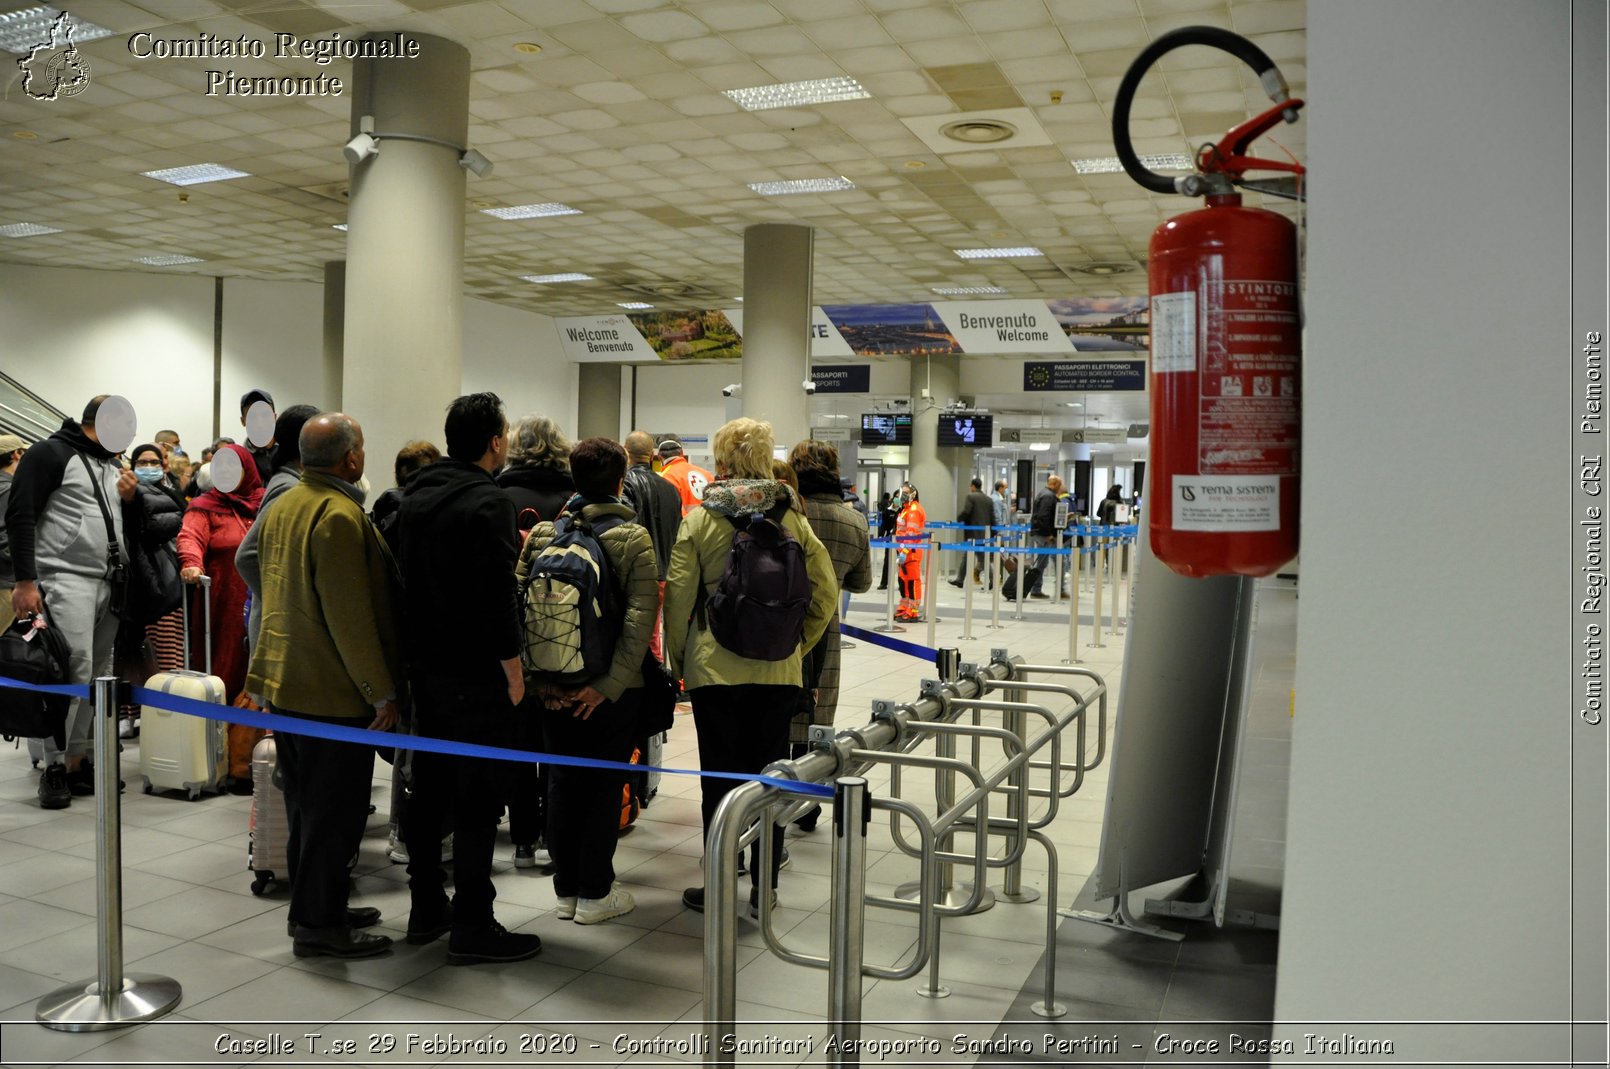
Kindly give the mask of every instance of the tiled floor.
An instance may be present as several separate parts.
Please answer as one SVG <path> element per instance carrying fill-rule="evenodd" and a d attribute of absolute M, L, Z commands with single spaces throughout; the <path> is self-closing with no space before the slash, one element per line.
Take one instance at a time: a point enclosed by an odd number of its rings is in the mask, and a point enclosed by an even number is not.
<path fill-rule="evenodd" d="M 588 928 L 555 919 L 550 881 L 537 870 L 514 870 L 500 837 L 497 915 L 509 929 L 540 933 L 545 950 L 533 961 L 505 966 L 446 967 L 444 941 L 358 962 L 295 958 L 284 933 L 285 893 L 254 897 L 245 867 L 247 799 L 224 796 L 197 801 L 140 793 L 133 747 L 124 754 L 124 955 L 128 970 L 172 975 L 186 991 L 178 1013 L 157 1024 L 107 1033 L 63 1034 L 30 1024 L 39 996 L 95 972 L 94 810 L 82 800 L 57 813 L 39 810 L 26 754 L 6 753 L 0 763 L 0 1022 L 0 1064 L 307 1064 L 306 1032 L 321 1032 L 318 1064 L 676 1064 L 701 1061 L 697 1053 L 650 1053 L 700 1030 L 703 918 L 681 908 L 680 890 L 702 881 L 697 779 L 671 775 L 617 852 L 617 868 L 639 901 L 635 913 Z M 943 1054 L 889 1057 L 880 1064 L 972 1064 L 973 1056 L 952 1053 L 952 1036 L 989 1041 L 1006 1020 L 1038 1021 L 1025 1007 L 1039 998 L 1046 915 L 1043 901 L 1009 905 L 944 923 L 939 973 L 951 996 L 940 1000 L 919 997 L 920 980 L 867 982 L 863 1038 L 911 1044 L 926 1036 L 941 1043 Z M 1273 937 L 1249 946 L 1206 933 L 1177 947 L 1062 922 L 1059 933 L 1058 996 L 1071 1010 L 1056 1027 L 1073 1034 L 1084 1020 L 1157 1019 L 1158 1013 L 1211 1019 L 1232 1006 L 1261 1005 L 1273 971 Z M 767 952 L 755 922 L 739 919 L 739 1036 L 796 1050 L 740 1056 L 739 1064 L 820 1064 L 827 974 L 782 962 Z M 826 942 L 830 862 L 826 819 L 813 835 L 789 838 L 792 864 L 783 875 L 774 928 L 793 947 L 820 954 Z M 1057 663 L 1069 651 L 1066 608 L 1031 602 L 1030 620 L 988 630 L 988 601 L 980 597 L 973 641 L 959 641 L 960 621 L 944 617 L 936 627 L 939 645 L 958 645 L 964 660 L 983 660 L 998 645 L 1033 662 Z M 861 641 L 845 655 L 839 725 L 864 724 L 873 698 L 912 698 L 929 664 Z M 1070 905 L 1094 866 L 1107 781 L 1104 768 L 1090 775 L 1050 830 L 1060 855 L 1055 902 Z M 405 873 L 384 858 L 390 769 L 377 763 L 373 817 L 357 869 L 353 901 L 381 908 L 387 933 L 400 937 L 408 913 Z M 913 914 L 873 909 L 867 922 L 867 960 L 893 965 L 916 946 Z M 873 823 L 868 880 L 883 892 L 916 876 L 916 864 L 894 851 L 887 826 Z M 1087 592 L 1079 653 L 1116 691 L 1124 643 L 1120 634 L 1093 649 Z M 664 756 L 669 767 L 697 765 L 692 717 L 680 714 Z M 1266 833 L 1248 847 L 1260 864 L 1277 864 L 1281 812 L 1264 814 Z M 296 1043 L 296 1054 L 229 1053 L 230 1045 L 276 1034 Z M 1043 890 L 1050 882 L 1044 853 L 1028 850 L 1023 883 Z M 506 1044 L 507 1054 L 454 1055 L 446 1039 Z M 874 593 L 857 602 L 849 622 L 870 628 L 883 606 Z M 534 1049 L 548 1034 L 576 1036 L 575 1054 Z M 907 776 L 908 796 L 932 796 L 931 777 Z M 941 602 L 959 609 L 962 593 L 941 584 Z M 1278 742 L 1258 738 L 1270 763 L 1283 758 Z M 351 1054 L 331 1049 L 344 1038 L 356 1042 Z M 919 624 L 900 638 L 925 641 Z"/>

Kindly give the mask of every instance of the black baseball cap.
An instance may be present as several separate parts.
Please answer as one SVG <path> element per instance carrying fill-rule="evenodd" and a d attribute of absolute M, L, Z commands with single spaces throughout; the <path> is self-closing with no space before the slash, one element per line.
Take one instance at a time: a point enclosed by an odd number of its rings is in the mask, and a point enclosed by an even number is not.
<path fill-rule="evenodd" d="M 261 389 L 252 389 L 242 395 L 240 402 L 240 408 L 243 412 L 255 402 L 260 400 L 266 403 L 272 408 L 274 404 L 272 396 L 268 391 Z"/>

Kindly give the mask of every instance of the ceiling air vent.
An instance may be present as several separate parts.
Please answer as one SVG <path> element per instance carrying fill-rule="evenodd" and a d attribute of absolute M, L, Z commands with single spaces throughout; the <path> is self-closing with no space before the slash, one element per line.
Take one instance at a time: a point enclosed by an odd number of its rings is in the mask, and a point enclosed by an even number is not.
<path fill-rule="evenodd" d="M 1017 135 L 1017 128 L 1012 124 L 1003 120 L 991 118 L 974 118 L 948 123 L 940 128 L 940 132 L 949 139 L 968 144 L 986 144 L 1004 141 Z"/>

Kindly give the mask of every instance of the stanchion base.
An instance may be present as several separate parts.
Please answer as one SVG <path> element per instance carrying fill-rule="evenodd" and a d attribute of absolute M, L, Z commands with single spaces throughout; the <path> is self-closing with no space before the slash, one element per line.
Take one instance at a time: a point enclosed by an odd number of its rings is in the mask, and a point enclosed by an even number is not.
<path fill-rule="evenodd" d="M 1004 887 L 990 888 L 997 900 L 1014 903 L 1031 903 L 1037 901 L 1041 898 L 1041 893 L 1033 887 L 1023 886 L 1016 892 L 1007 892 Z"/>
<path fill-rule="evenodd" d="M 904 633 L 906 629 L 898 625 L 882 625 L 871 629 L 879 633 Z"/>
<path fill-rule="evenodd" d="M 964 904 L 972 898 L 973 885 L 966 883 L 961 883 L 954 886 L 936 901 L 938 906 L 952 907 Z M 912 881 L 896 887 L 894 897 L 916 901 L 921 889 L 920 881 Z M 987 887 L 983 892 L 979 905 L 969 915 L 981 913 L 993 908 L 996 897 Z"/>
<path fill-rule="evenodd" d="M 69 1032 L 87 1032 L 108 1030 L 158 1018 L 172 1011 L 182 998 L 182 986 L 174 979 L 152 974 L 134 973 L 125 975 L 122 990 L 103 998 L 97 980 L 83 981 L 60 988 L 41 998 L 36 1007 L 36 1021 L 47 1028 Z"/>
<path fill-rule="evenodd" d="M 934 999 L 941 999 L 950 997 L 951 993 L 949 988 L 942 985 L 936 988 L 924 986 L 916 988 L 916 992 L 919 997 Z"/>
<path fill-rule="evenodd" d="M 1003 629 L 1006 625 L 990 624 L 989 625 L 985 625 L 987 629 Z"/>
<path fill-rule="evenodd" d="M 1081 658 L 1062 658 L 1059 663 L 1071 665 L 1082 664 L 1086 662 Z"/>
<path fill-rule="evenodd" d="M 1040 1017 L 1053 1019 L 1065 1016 L 1068 1008 L 1059 1003 L 1052 1003 L 1048 1005 L 1043 1002 L 1037 1002 L 1030 1006 L 1031 1011 Z"/>
<path fill-rule="evenodd" d="M 1087 648 L 1105 648 L 1106 644 L 1102 642 L 1094 642 L 1090 643 L 1087 643 Z"/>
<path fill-rule="evenodd" d="M 856 648 L 858 644 L 841 638 L 840 647 L 839 645 L 840 650 L 848 650 Z"/>

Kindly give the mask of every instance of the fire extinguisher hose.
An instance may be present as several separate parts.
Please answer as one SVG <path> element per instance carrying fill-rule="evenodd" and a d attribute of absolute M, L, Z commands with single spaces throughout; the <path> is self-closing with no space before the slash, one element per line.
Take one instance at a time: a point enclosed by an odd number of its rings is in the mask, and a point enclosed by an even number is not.
<path fill-rule="evenodd" d="M 1257 73 L 1265 90 L 1274 102 L 1282 103 L 1290 96 L 1286 83 L 1272 59 L 1253 42 L 1233 32 L 1210 26 L 1191 26 L 1171 31 L 1158 38 L 1138 55 L 1127 71 L 1119 86 L 1112 117 L 1114 140 L 1117 156 L 1127 174 L 1141 186 L 1154 192 L 1169 194 L 1185 192 L 1175 180 L 1147 169 L 1134 151 L 1129 132 L 1130 111 L 1134 95 L 1144 75 L 1164 55 L 1180 47 L 1197 44 L 1214 47 L 1238 57 Z"/>

